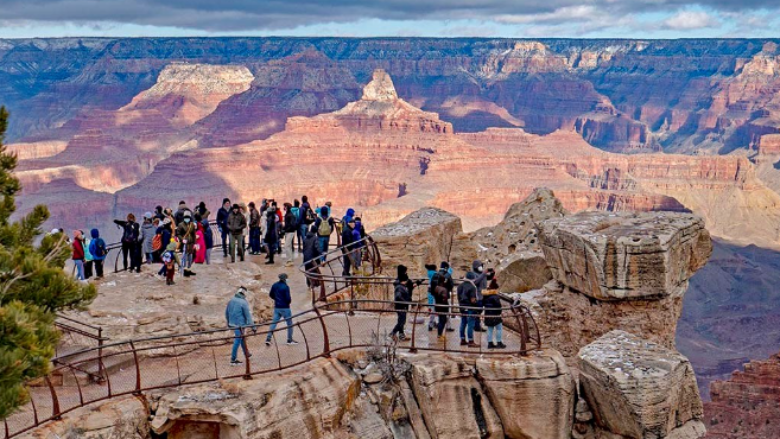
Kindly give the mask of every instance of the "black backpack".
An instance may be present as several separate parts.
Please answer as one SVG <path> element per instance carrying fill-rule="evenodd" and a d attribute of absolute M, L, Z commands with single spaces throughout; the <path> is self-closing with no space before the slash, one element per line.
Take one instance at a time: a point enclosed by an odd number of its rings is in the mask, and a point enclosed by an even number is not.
<path fill-rule="evenodd" d="M 136 242 L 138 238 L 139 233 L 138 231 L 138 227 L 137 223 L 128 224 L 124 225 L 124 230 L 122 240 L 124 242 Z"/>

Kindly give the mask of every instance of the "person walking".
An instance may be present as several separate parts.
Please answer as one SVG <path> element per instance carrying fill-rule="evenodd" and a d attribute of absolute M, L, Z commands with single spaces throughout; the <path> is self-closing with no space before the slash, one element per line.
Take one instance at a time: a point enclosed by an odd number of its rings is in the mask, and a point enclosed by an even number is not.
<path fill-rule="evenodd" d="M 313 273 L 319 262 L 321 254 L 319 250 L 317 237 L 315 231 L 312 229 L 308 230 L 303 246 L 303 254 L 304 268 L 307 273 Z M 310 287 L 314 286 L 307 275 L 307 285 Z"/>
<path fill-rule="evenodd" d="M 487 287 L 487 277 L 489 273 L 493 272 L 492 268 L 485 272 L 483 264 L 479 259 L 472 262 L 472 272 L 475 276 L 474 283 L 477 289 L 476 296 L 476 307 L 480 308 L 475 315 L 475 331 L 479 332 L 483 332 L 485 328 L 482 328 L 481 319 L 480 317 L 482 313 L 483 301 L 483 292 Z"/>
<path fill-rule="evenodd" d="M 428 266 L 434 269 L 433 273 L 429 270 L 430 281 L 429 282 L 429 304 L 449 305 L 449 300 L 454 286 L 454 282 L 452 278 L 452 270 L 448 262 L 442 261 L 438 271 L 435 271 L 435 265 Z M 442 320 L 442 317 L 438 310 L 436 314 L 430 316 L 428 330 L 432 331 L 435 326 L 438 327 L 443 321 L 447 322 L 447 331 L 450 332 L 454 330 L 446 314 Z M 437 296 L 446 296 L 446 300 L 443 304 L 437 300 Z M 445 288 L 443 292 L 439 293 L 435 290 L 439 287 Z M 434 319 L 438 314 L 438 324 Z M 441 330 L 439 330 L 439 336 L 441 336 Z M 445 311 L 449 312 L 449 308 Z"/>
<path fill-rule="evenodd" d="M 218 211 L 216 220 L 218 229 L 221 235 L 223 255 L 224 258 L 227 258 L 228 254 L 228 238 L 229 230 L 227 224 L 227 220 L 230 213 L 231 203 L 229 199 L 224 197 L 222 207 Z"/>
<path fill-rule="evenodd" d="M 485 325 L 487 328 L 488 349 L 502 349 L 506 348 L 502 341 L 502 335 L 503 321 L 501 316 L 502 310 L 502 306 L 499 294 L 499 287 L 494 275 L 490 275 L 488 288 L 483 293 L 483 303 L 485 310 Z"/>
<path fill-rule="evenodd" d="M 266 223 L 264 240 L 267 252 L 265 265 L 274 264 L 274 259 L 279 238 L 277 225 L 278 221 L 278 217 L 275 210 L 273 208 L 269 208 L 266 212 Z"/>
<path fill-rule="evenodd" d="M 286 249 L 287 257 L 286 266 L 291 267 L 293 264 L 295 249 L 295 239 L 299 230 L 295 208 L 287 202 L 283 205 L 285 209 L 283 229 L 284 233 L 284 244 Z"/>
<path fill-rule="evenodd" d="M 136 261 L 135 249 L 140 235 L 140 227 L 135 221 L 135 216 L 131 213 L 126 216 L 126 221 L 120 220 L 114 220 L 114 223 L 120 226 L 122 230 L 121 246 L 123 257 L 123 267 L 126 271 L 128 268 L 128 255 L 130 259 L 130 269 L 131 273 L 135 269 L 140 273 L 140 262 Z"/>
<path fill-rule="evenodd" d="M 413 296 L 413 289 L 415 284 L 408 276 L 408 270 L 406 266 L 402 265 L 398 265 L 397 270 L 397 277 L 394 283 L 394 305 L 397 316 L 397 322 L 390 334 L 391 338 L 406 341 L 405 331 L 405 326 L 409 304 L 412 300 Z M 417 285 L 422 283 L 418 280 Z"/>
<path fill-rule="evenodd" d="M 103 279 L 103 274 L 104 262 L 107 252 L 105 241 L 100 237 L 98 229 L 94 228 L 90 230 L 91 240 L 89 246 L 90 253 L 92 254 L 94 267 L 96 275 L 96 280 Z"/>
<path fill-rule="evenodd" d="M 82 281 L 86 280 L 84 273 L 84 264 L 85 256 L 83 238 L 82 233 L 78 230 L 74 230 L 73 234 L 72 249 L 72 259 L 75 265 L 76 271 L 76 278 Z"/>
<path fill-rule="evenodd" d="M 261 240 L 261 224 L 260 226 L 261 219 L 260 212 L 257 210 L 254 202 L 250 202 L 249 205 L 249 240 L 250 254 L 255 255 L 260 254 Z"/>
<path fill-rule="evenodd" d="M 139 241 L 141 242 L 142 247 L 142 251 L 146 259 L 146 264 L 151 264 L 154 259 L 153 241 L 156 234 L 156 229 L 153 224 L 152 221 L 153 216 L 151 212 L 145 212 L 143 222 L 141 226 L 141 233 Z"/>
<path fill-rule="evenodd" d="M 229 248 L 231 263 L 235 263 L 236 252 L 237 250 L 241 261 L 244 261 L 243 234 L 247 226 L 246 217 L 241 212 L 238 204 L 233 204 L 231 211 L 228 216 L 226 223 L 226 226 L 229 233 Z"/>
<path fill-rule="evenodd" d="M 231 352 L 231 358 L 230 362 L 231 366 L 236 366 L 242 363 L 237 357 L 239 345 L 243 350 L 245 358 L 250 358 L 251 356 L 244 337 L 244 329 L 250 326 L 254 333 L 256 330 L 249 305 L 246 299 L 246 288 L 241 286 L 227 304 L 225 315 L 228 327 L 234 331 L 234 340 Z"/>
<path fill-rule="evenodd" d="M 320 208 L 320 214 L 317 218 L 314 224 L 314 227 L 317 232 L 318 237 L 319 249 L 323 257 L 324 262 L 325 255 L 328 251 L 330 236 L 335 228 L 335 220 L 329 216 L 329 212 L 328 207 L 324 206 Z"/>
<path fill-rule="evenodd" d="M 460 346 L 476 347 L 477 346 L 474 342 L 474 330 L 477 312 L 476 305 L 477 301 L 476 296 L 477 292 L 477 288 L 474 282 L 476 276 L 474 272 L 468 272 L 462 283 L 458 286 L 457 293 L 459 305 L 460 319 Z"/>
<path fill-rule="evenodd" d="M 273 284 L 269 295 L 274 302 L 274 306 L 273 319 L 268 332 L 265 342 L 267 346 L 271 346 L 271 340 L 278 323 L 281 319 L 285 319 L 287 330 L 287 345 L 296 345 L 299 343 L 293 339 L 293 325 L 291 309 L 291 295 L 289 286 L 287 284 L 288 277 L 286 273 L 281 273 L 278 277 L 279 280 Z"/>

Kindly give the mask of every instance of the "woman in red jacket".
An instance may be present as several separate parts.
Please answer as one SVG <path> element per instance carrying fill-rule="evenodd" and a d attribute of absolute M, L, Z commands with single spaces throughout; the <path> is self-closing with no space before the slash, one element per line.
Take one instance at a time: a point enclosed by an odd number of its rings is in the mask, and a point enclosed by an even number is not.
<path fill-rule="evenodd" d="M 75 230 L 73 233 L 73 239 L 72 246 L 73 250 L 72 255 L 72 259 L 74 262 L 76 269 L 77 280 L 85 280 L 84 273 L 84 262 L 85 258 L 84 247 L 84 238 L 80 230 Z"/>

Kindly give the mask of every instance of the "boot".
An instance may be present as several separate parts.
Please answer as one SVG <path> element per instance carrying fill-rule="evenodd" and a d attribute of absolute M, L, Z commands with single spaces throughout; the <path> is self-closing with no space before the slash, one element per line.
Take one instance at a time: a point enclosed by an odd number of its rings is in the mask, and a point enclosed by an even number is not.
<path fill-rule="evenodd" d="M 487 348 L 490 349 L 495 349 L 497 347 L 493 342 L 489 342 Z"/>

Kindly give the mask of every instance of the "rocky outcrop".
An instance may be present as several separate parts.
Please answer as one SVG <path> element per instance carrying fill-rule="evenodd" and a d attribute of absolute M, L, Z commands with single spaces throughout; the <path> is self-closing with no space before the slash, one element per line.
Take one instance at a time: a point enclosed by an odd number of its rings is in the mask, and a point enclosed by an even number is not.
<path fill-rule="evenodd" d="M 410 269 L 410 273 L 421 277 L 425 275 L 425 265 L 449 260 L 454 241 L 457 235 L 462 232 L 462 226 L 460 218 L 443 210 L 434 208 L 427 208 L 416 211 L 397 222 L 383 226 L 373 231 L 371 235 L 382 250 L 382 264 L 386 271 L 394 275 L 393 271 L 398 264 L 405 264 Z"/>
<path fill-rule="evenodd" d="M 740 439 L 744 438 L 767 439 L 780 436 L 780 425 L 777 421 L 779 412 L 778 403 L 780 396 L 780 355 L 775 355 L 767 359 L 752 361 L 744 365 L 743 370 L 736 370 L 727 381 L 714 381 L 711 386 L 712 401 L 705 404 L 705 414 L 708 431 L 707 438 L 717 438 Z"/>
<path fill-rule="evenodd" d="M 603 300 L 648 299 L 681 296 L 687 288 L 689 278 L 706 264 L 712 251 L 711 239 L 701 219 L 691 215 L 677 214 L 638 214 L 622 213 L 606 215 L 601 213 L 581 213 L 573 216 L 549 219 L 540 224 L 540 243 L 554 278 L 563 284 L 594 299 Z"/>
<path fill-rule="evenodd" d="M 612 331 L 579 351 L 579 377 L 584 397 L 591 409 L 597 426 L 622 438 L 641 439 L 650 439 L 671 437 L 696 439 L 703 436 L 705 429 L 700 420 L 702 416 L 702 404 L 697 390 L 694 372 L 688 360 L 680 354 L 622 331 Z"/>
<path fill-rule="evenodd" d="M 151 433 L 149 422 L 149 409 L 142 398 L 138 398 L 133 395 L 111 400 L 94 407 L 87 407 L 78 409 L 66 415 L 62 420 L 53 422 L 17 437 L 21 439 L 50 439 L 54 438 L 65 439 L 151 439 Z"/>

